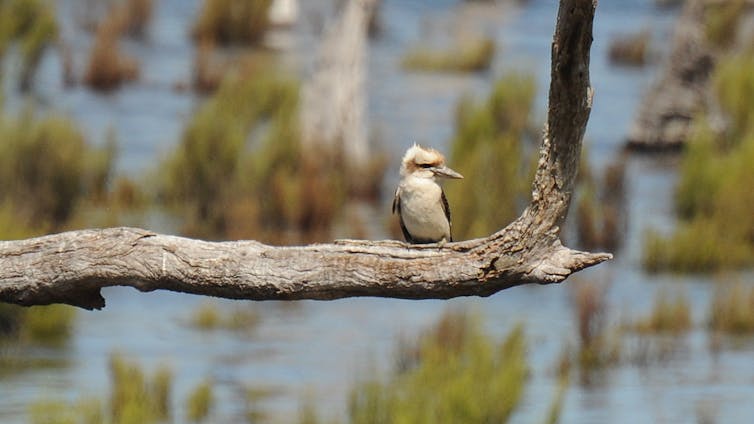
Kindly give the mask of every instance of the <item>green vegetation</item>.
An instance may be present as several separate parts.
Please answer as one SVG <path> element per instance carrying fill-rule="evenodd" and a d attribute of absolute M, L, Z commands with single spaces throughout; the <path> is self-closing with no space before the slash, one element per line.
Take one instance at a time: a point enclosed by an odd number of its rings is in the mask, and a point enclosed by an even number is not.
<path fill-rule="evenodd" d="M 260 318 L 258 314 L 254 310 L 237 307 L 225 312 L 219 308 L 216 304 L 210 303 L 203 303 L 195 312 L 191 319 L 191 323 L 193 327 L 204 330 L 224 329 L 233 330 L 248 330 L 255 327 L 258 323 Z"/>
<path fill-rule="evenodd" d="M 139 365 L 128 361 L 121 354 L 113 354 L 110 359 L 111 390 L 110 403 L 110 414 L 114 423 L 145 423 L 162 421 L 169 417 L 169 409 L 170 389 L 172 385 L 172 376 L 169 370 L 163 367 L 157 370 L 151 378 L 146 375 Z"/>
<path fill-rule="evenodd" d="M 651 271 L 667 270 L 695 272 L 751 266 L 754 262 L 754 202 L 754 192 L 750 188 L 754 175 L 754 116 L 754 53 L 742 53 L 720 61 L 713 75 L 713 85 L 718 103 L 728 125 L 722 133 L 714 131 L 704 116 L 697 118 L 681 167 L 681 173 L 675 200 L 677 212 L 681 219 L 674 234 L 666 238 L 650 231 L 645 244 L 644 266 Z"/>
<path fill-rule="evenodd" d="M 482 71 L 489 68 L 495 53 L 495 41 L 490 38 L 476 38 L 466 40 L 457 46 L 446 51 L 432 50 L 425 48 L 415 48 L 406 53 L 402 61 L 403 67 L 410 70 L 427 71 L 458 72 L 467 72 Z"/>
<path fill-rule="evenodd" d="M 688 299 L 685 295 L 680 294 L 671 299 L 667 290 L 661 290 L 655 298 L 651 313 L 647 316 L 639 319 L 631 326 L 637 331 L 644 333 L 667 333 L 680 334 L 689 330 L 692 326 L 691 311 Z"/>
<path fill-rule="evenodd" d="M 30 421 L 35 424 L 100 423 L 125 424 L 145 424 L 165 422 L 170 418 L 169 410 L 172 382 L 172 374 L 166 367 L 159 367 L 151 378 L 136 364 L 128 361 L 118 354 L 113 354 L 110 359 L 111 393 L 105 410 L 101 399 L 83 399 L 75 403 L 53 400 L 41 400 L 29 406 Z"/>
<path fill-rule="evenodd" d="M 21 70 L 20 85 L 22 90 L 29 90 L 42 55 L 47 47 L 56 41 L 58 29 L 55 12 L 54 4 L 43 0 L 1 0 L 0 5 L 0 62 L 9 46 L 14 42 L 18 43 L 21 59 Z"/>
<path fill-rule="evenodd" d="M 574 196 L 578 242 L 579 246 L 588 250 L 602 248 L 613 251 L 619 247 L 622 234 L 623 224 L 622 215 L 624 208 L 624 186 L 625 164 L 621 158 L 606 167 L 604 173 L 601 186 L 595 180 L 589 167 L 589 162 L 585 148 L 580 163 L 576 192 Z"/>
<path fill-rule="evenodd" d="M 747 287 L 741 284 L 734 284 L 717 290 L 711 305 L 709 319 L 709 325 L 711 329 L 715 331 L 737 335 L 750 334 L 754 334 L 754 287 L 750 286 Z"/>
<path fill-rule="evenodd" d="M 715 46 L 725 48 L 731 46 L 735 40 L 738 33 L 739 25 L 741 18 L 745 16 L 746 0 L 728 0 L 722 1 L 717 4 L 712 4 L 706 8 L 704 20 L 706 38 Z"/>
<path fill-rule="evenodd" d="M 186 407 L 187 418 L 193 422 L 197 422 L 204 421 L 208 416 L 212 408 L 214 401 L 213 389 L 211 381 L 206 380 L 198 384 L 191 392 L 187 400 Z"/>
<path fill-rule="evenodd" d="M 501 344 L 496 346 L 481 330 L 478 322 L 463 313 L 452 312 L 445 315 L 439 322 L 413 349 L 413 356 L 403 360 L 404 369 L 398 371 L 385 382 L 373 380 L 360 382 L 352 389 L 348 423 L 447 423 L 470 422 L 506 422 L 521 400 L 527 377 L 526 346 L 523 328 L 519 326 L 515 327 Z"/>
<path fill-rule="evenodd" d="M 201 41 L 208 41 L 220 45 L 241 44 L 252 45 L 261 42 L 269 26 L 268 13 L 272 0 L 250 0 L 246 1 L 222 0 L 204 0 L 193 30 L 195 38 Z"/>
<path fill-rule="evenodd" d="M 620 347 L 618 337 L 610 333 L 607 327 L 607 308 L 604 289 L 595 283 L 587 282 L 580 282 L 573 286 L 573 301 L 575 305 L 576 320 L 579 334 L 578 362 L 581 370 L 587 376 L 590 371 L 614 364 L 620 359 Z"/>
<path fill-rule="evenodd" d="M 0 222 L 0 229 L 9 228 L 9 234 L 0 234 L 0 236 L 26 236 L 61 229 L 71 217 L 78 206 L 87 199 L 102 197 L 111 174 L 114 155 L 114 145 L 97 148 L 91 147 L 73 121 L 54 115 L 39 117 L 28 109 L 15 117 L 0 116 L 0 204 L 0 218 L 11 220 L 11 222 Z M 15 227 L 17 222 L 27 229 L 22 231 Z"/>
<path fill-rule="evenodd" d="M 89 58 L 84 78 L 85 83 L 96 90 L 106 91 L 116 89 L 124 82 L 137 79 L 139 74 L 139 65 L 137 61 L 123 52 L 121 48 L 119 39 L 123 32 L 129 29 L 128 13 L 123 9 L 112 7 L 109 14 L 98 24 L 93 44 L 90 51 Z M 132 31 L 137 31 L 137 27 L 133 27 Z"/>
<path fill-rule="evenodd" d="M 468 181 L 487 182 L 483 184 L 449 184 L 446 191 L 453 214 L 453 237 L 457 240 L 483 236 L 503 227 L 515 218 L 529 190 L 533 166 L 532 162 L 524 159 L 524 141 L 529 129 L 529 120 L 535 93 L 535 83 L 531 76 L 511 72 L 497 81 L 488 99 L 480 104 L 468 98 L 461 100 L 456 110 L 456 133 L 452 142 L 451 166 L 465 176 Z"/>
<path fill-rule="evenodd" d="M 637 66 L 641 66 L 645 64 L 649 58 L 649 50 L 651 39 L 651 34 L 649 30 L 642 30 L 642 31 L 611 40 L 608 52 L 611 63 L 622 65 Z"/>
<path fill-rule="evenodd" d="M 142 37 L 145 35 L 147 27 L 151 19 L 153 11 L 153 0 L 126 0 L 121 13 L 123 14 L 124 26 L 124 31 L 128 34 L 134 37 Z"/>
<path fill-rule="evenodd" d="M 51 345 L 61 345 L 68 341 L 72 335 L 75 318 L 75 309 L 69 306 L 61 305 L 38 306 L 27 308 L 14 305 L 0 303 L 0 340 L 18 341 L 24 343 Z"/>
<path fill-rule="evenodd" d="M 348 190 L 344 168 L 337 155 L 318 151 L 303 152 L 298 127 L 298 88 L 295 82 L 262 71 L 249 79 L 229 75 L 213 97 L 203 105 L 186 128 L 177 148 L 161 167 L 165 170 L 162 196 L 168 203 L 181 208 L 185 218 L 187 233 L 210 238 L 249 238 L 280 242 L 298 242 L 325 238 L 335 217 L 339 212 Z"/>

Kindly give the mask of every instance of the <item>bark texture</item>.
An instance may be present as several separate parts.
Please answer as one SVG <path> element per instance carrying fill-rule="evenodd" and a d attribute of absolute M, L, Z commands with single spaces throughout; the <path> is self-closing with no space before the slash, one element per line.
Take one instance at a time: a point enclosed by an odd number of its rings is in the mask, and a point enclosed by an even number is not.
<path fill-rule="evenodd" d="M 581 252 L 564 247 L 559 240 L 559 228 L 568 210 L 583 137 L 590 111 L 592 94 L 589 82 L 589 57 L 595 0 L 561 0 L 552 52 L 552 71 L 548 116 L 530 205 L 519 218 L 505 228 L 486 238 L 446 244 L 410 246 L 398 241 L 339 240 L 332 243 L 295 247 L 274 247 L 252 241 L 210 242 L 160 234 L 137 228 L 120 228 L 75 231 L 25 240 L 0 242 L 0 301 L 25 305 L 65 303 L 89 309 L 104 307 L 105 302 L 100 293 L 101 287 L 121 285 L 148 291 L 160 289 L 237 299 L 266 300 L 317 299 L 324 300 L 356 296 L 372 296 L 414 299 L 443 298 L 474 295 L 487 296 L 509 287 L 532 283 L 546 284 L 561 282 L 572 273 L 612 258 L 611 254 Z"/>

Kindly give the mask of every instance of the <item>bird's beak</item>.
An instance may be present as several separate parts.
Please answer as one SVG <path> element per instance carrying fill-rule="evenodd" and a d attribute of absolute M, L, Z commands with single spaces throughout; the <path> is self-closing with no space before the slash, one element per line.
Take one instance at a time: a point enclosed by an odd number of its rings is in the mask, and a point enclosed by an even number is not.
<path fill-rule="evenodd" d="M 431 168 L 434 174 L 440 177 L 450 178 L 457 179 L 463 179 L 464 177 L 459 173 L 445 166 L 437 167 Z"/>

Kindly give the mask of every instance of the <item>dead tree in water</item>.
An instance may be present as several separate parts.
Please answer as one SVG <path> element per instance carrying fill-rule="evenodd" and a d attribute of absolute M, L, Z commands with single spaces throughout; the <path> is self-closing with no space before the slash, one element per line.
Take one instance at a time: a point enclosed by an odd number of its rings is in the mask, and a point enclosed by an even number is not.
<path fill-rule="evenodd" d="M 326 151 L 342 155 L 343 159 L 357 168 L 361 168 L 367 164 L 369 159 L 369 150 L 366 123 L 366 97 L 365 93 L 367 36 L 369 20 L 379 0 L 356 0 L 347 2 L 333 26 L 326 32 L 316 59 L 312 76 L 303 86 L 301 102 L 302 138 L 304 148 L 322 148 Z"/>
<path fill-rule="evenodd" d="M 560 227 L 568 211 L 581 149 L 581 143 L 591 108 L 592 92 L 589 81 L 589 61 L 595 0 L 561 0 L 552 50 L 551 80 L 548 115 L 530 204 L 520 217 L 503 229 L 485 238 L 438 245 L 409 246 L 401 242 L 347 240 L 297 247 L 272 247 L 253 241 L 209 242 L 153 233 L 142 229 L 120 228 L 75 231 L 24 240 L 0 242 L 0 301 L 24 305 L 65 303 L 89 309 L 104 307 L 105 301 L 99 292 L 102 287 L 120 285 L 147 291 L 161 289 L 227 298 L 260 300 L 313 299 L 325 300 L 355 296 L 372 296 L 417 299 L 478 295 L 487 296 L 509 287 L 532 283 L 545 284 L 561 282 L 574 272 L 610 259 L 611 254 L 581 252 L 562 246 L 559 237 Z"/>

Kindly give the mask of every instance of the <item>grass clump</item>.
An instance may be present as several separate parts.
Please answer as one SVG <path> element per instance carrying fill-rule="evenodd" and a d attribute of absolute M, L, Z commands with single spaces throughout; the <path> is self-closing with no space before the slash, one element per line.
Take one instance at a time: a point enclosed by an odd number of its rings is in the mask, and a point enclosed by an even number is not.
<path fill-rule="evenodd" d="M 421 71 L 460 72 L 471 72 L 487 70 L 490 66 L 495 52 L 495 41 L 490 38 L 472 38 L 464 41 L 457 46 L 445 51 L 422 48 L 415 48 L 407 52 L 402 60 L 402 66 L 407 69 Z"/>
<path fill-rule="evenodd" d="M 745 16 L 746 0 L 729 0 L 722 1 L 707 7 L 704 18 L 704 29 L 707 40 L 715 46 L 723 48 L 730 47 L 736 39 L 742 16 Z"/>
<path fill-rule="evenodd" d="M 53 115 L 38 117 L 29 109 L 14 117 L 0 116 L 0 192 L 0 210 L 18 218 L 20 223 L 27 223 L 34 228 L 34 232 L 42 232 L 60 229 L 82 202 L 104 190 L 111 175 L 114 156 L 114 146 L 95 148 L 89 145 L 81 132 L 73 122 L 63 117 Z"/>
<path fill-rule="evenodd" d="M 590 371 L 603 368 L 608 365 L 616 363 L 620 359 L 619 352 L 619 346 L 612 337 L 607 328 L 607 308 L 604 288 L 594 283 L 583 282 L 574 286 L 574 291 L 572 296 L 578 329 L 579 342 L 578 355 L 578 362 L 582 371 L 587 379 Z"/>
<path fill-rule="evenodd" d="M 194 328 L 205 330 L 225 329 L 232 330 L 245 330 L 253 328 L 257 325 L 260 319 L 259 314 L 252 310 L 240 308 L 236 308 L 226 311 L 221 310 L 216 304 L 210 303 L 205 303 L 196 309 L 191 319 L 191 323 Z"/>
<path fill-rule="evenodd" d="M 714 131 L 704 115 L 697 118 L 681 165 L 680 178 L 675 197 L 676 211 L 681 219 L 675 232 L 666 238 L 650 232 L 645 243 L 644 266 L 651 271 L 669 270 L 691 272 L 703 272 L 751 266 L 754 262 L 754 194 L 750 187 L 754 173 L 754 113 L 754 54 L 742 53 L 719 62 L 712 79 L 715 96 L 727 124 L 724 131 Z"/>
<path fill-rule="evenodd" d="M 179 145 L 161 167 L 165 169 L 162 196 L 169 204 L 181 208 L 184 214 L 187 233 L 210 238 L 252 238 L 275 242 L 297 242 L 325 238 L 333 221 L 345 201 L 347 182 L 339 156 L 325 152 L 303 152 L 298 125 L 298 86 L 295 82 L 262 71 L 251 79 L 229 75 L 218 90 L 199 110 L 184 131 Z"/>
<path fill-rule="evenodd" d="M 164 366 L 158 368 L 152 376 L 148 376 L 138 364 L 129 361 L 119 354 L 112 354 L 110 358 L 110 395 L 108 403 L 96 398 L 84 398 L 76 402 L 71 402 L 52 400 L 43 400 L 32 404 L 29 410 L 30 421 L 34 423 L 52 423 L 56 424 L 73 423 L 149 424 L 168 422 L 170 418 L 170 400 L 172 389 L 172 372 Z"/>
<path fill-rule="evenodd" d="M 686 296 L 682 294 L 678 295 L 671 299 L 669 293 L 665 290 L 661 290 L 655 298 L 652 310 L 649 315 L 636 321 L 632 327 L 637 331 L 643 333 L 665 333 L 680 334 L 689 330 L 692 324 L 690 304 Z"/>
<path fill-rule="evenodd" d="M 111 392 L 110 399 L 110 414 L 113 423 L 150 423 L 162 421 L 168 418 L 170 393 L 172 385 L 172 376 L 168 368 L 161 368 L 151 378 L 141 369 L 139 365 L 128 361 L 121 354 L 113 354 L 110 359 Z"/>
<path fill-rule="evenodd" d="M 709 319 L 709 327 L 715 331 L 736 335 L 744 335 L 754 333 L 754 290 L 751 286 L 747 287 L 742 284 L 735 284 L 716 291 L 715 295 L 711 304 Z"/>
<path fill-rule="evenodd" d="M 456 130 L 451 149 L 451 165 L 470 181 L 495 182 L 495 184 L 449 185 L 446 190 L 453 215 L 453 235 L 456 240 L 484 236 L 500 228 L 514 219 L 525 198 L 533 168 L 530 161 L 525 159 L 524 142 L 529 130 L 529 118 L 534 99 L 535 83 L 531 76 L 511 73 L 498 80 L 488 98 L 483 102 L 477 103 L 468 98 L 460 100 L 456 112 Z"/>
<path fill-rule="evenodd" d="M 27 308 L 8 304 L 0 304 L 0 338 L 17 342 L 58 346 L 68 341 L 72 335 L 75 322 L 75 309 L 69 306 L 61 305 L 36 306 Z"/>
<path fill-rule="evenodd" d="M 588 250 L 603 248 L 613 251 L 618 248 L 622 239 L 624 226 L 625 184 L 625 163 L 620 159 L 606 167 L 599 187 L 594 178 L 588 164 L 588 159 L 585 149 L 580 164 L 575 199 L 576 206 L 575 215 L 578 242 L 579 246 Z"/>
<path fill-rule="evenodd" d="M 398 422 L 425 423 L 490 422 L 506 422 L 521 400 L 528 373 L 525 336 L 521 326 L 514 327 L 501 344 L 495 344 L 481 330 L 478 322 L 463 313 L 452 312 L 445 315 L 434 328 L 422 337 L 418 345 L 413 349 L 414 355 L 412 359 L 402 361 L 408 367 L 398 371 L 385 382 L 373 381 L 362 381 L 353 388 L 350 397 L 348 423 L 394 423 Z"/>
<path fill-rule="evenodd" d="M 245 1 L 223 0 L 204 0 L 197 19 L 194 24 L 193 33 L 196 39 L 222 45 L 231 45 L 236 44 L 253 45 L 259 43 L 263 38 L 270 24 L 268 15 L 272 0 L 249 0 Z"/>
<path fill-rule="evenodd" d="M 41 58 L 47 47 L 51 45 L 57 40 L 58 30 L 54 6 L 45 0 L 5 0 L 0 2 L 0 61 L 7 49 L 14 42 L 18 43 L 21 56 L 20 88 L 27 91 L 31 86 L 35 74 Z"/>
<path fill-rule="evenodd" d="M 127 13 L 122 9 L 113 7 L 97 27 L 94 40 L 90 52 L 84 79 L 86 84 L 96 90 L 107 91 L 119 88 L 123 82 L 136 80 L 139 75 L 139 64 L 134 58 L 124 53 L 121 48 L 120 41 L 121 34 L 129 28 L 129 22 L 126 17 Z"/>
<path fill-rule="evenodd" d="M 190 422 L 200 422 L 205 420 L 209 415 L 214 403 L 213 387 L 211 382 L 207 380 L 199 383 L 190 393 L 186 403 L 186 415 Z"/>
<path fill-rule="evenodd" d="M 651 38 L 651 34 L 648 30 L 644 30 L 637 33 L 624 36 L 611 40 L 608 52 L 609 58 L 611 63 L 619 65 L 636 66 L 644 66 L 649 58 L 649 50 Z"/>

